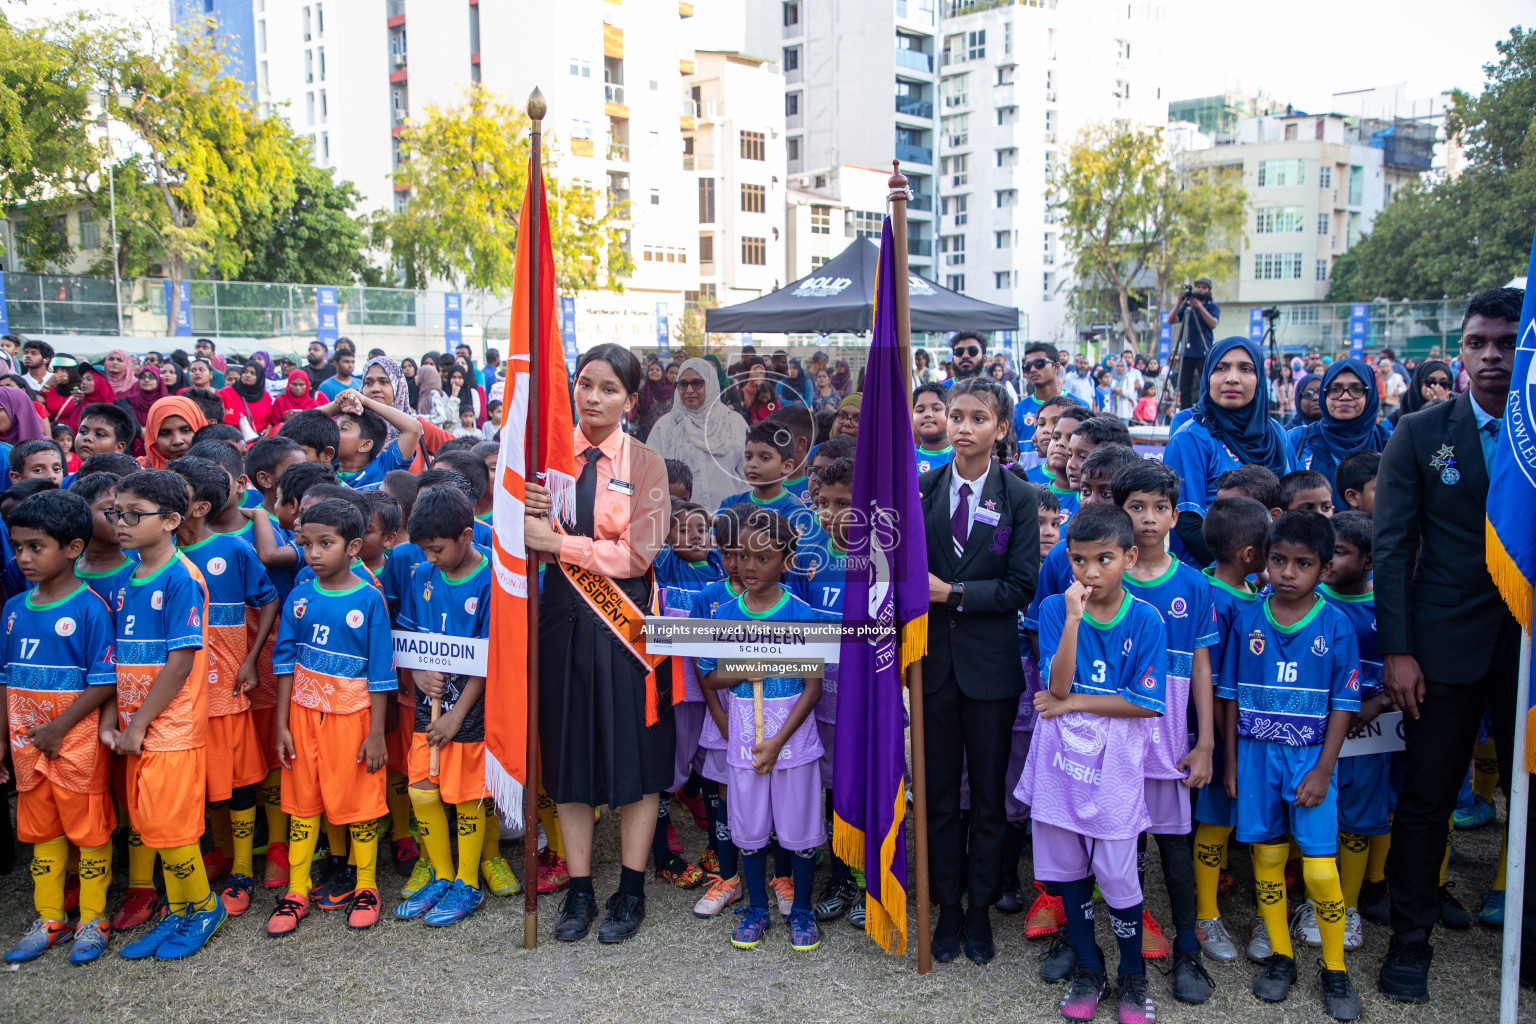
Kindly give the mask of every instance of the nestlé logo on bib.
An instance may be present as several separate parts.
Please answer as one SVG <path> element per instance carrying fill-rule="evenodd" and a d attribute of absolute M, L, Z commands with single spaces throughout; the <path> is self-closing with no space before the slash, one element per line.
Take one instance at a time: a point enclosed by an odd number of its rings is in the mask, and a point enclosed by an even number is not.
<path fill-rule="evenodd" d="M 358 609 L 352 609 L 346 615 L 345 620 L 348 626 L 355 629 L 360 627 L 364 621 L 364 615 L 362 611 Z"/>
<path fill-rule="evenodd" d="M 57 634 L 62 637 L 69 637 L 76 631 L 77 625 L 74 619 L 66 616 L 57 620 L 54 627 Z"/>

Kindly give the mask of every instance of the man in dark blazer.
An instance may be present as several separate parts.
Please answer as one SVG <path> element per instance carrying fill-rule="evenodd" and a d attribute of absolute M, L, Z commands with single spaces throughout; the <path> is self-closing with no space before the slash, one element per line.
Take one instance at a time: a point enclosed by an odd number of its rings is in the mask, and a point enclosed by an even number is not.
<path fill-rule="evenodd" d="M 1377 986 L 1387 996 L 1409 1002 L 1427 1002 L 1432 930 L 1440 916 L 1443 897 L 1437 880 L 1448 824 L 1486 708 L 1490 710 L 1503 788 L 1509 790 L 1521 632 L 1486 569 L 1484 525 L 1491 463 L 1510 385 L 1523 292 L 1516 289 L 1497 289 L 1474 296 L 1467 304 L 1459 355 L 1471 379 L 1469 392 L 1401 418 L 1383 453 L 1377 476 L 1373 551 L 1375 607 L 1385 689 L 1405 715 L 1405 777 L 1394 820 L 1387 872 L 1394 932 Z M 1536 977 L 1536 917 L 1525 911 L 1522 975 Z M 1536 877 L 1528 860 L 1527 891 Z"/>
<path fill-rule="evenodd" d="M 1007 822 L 1004 782 L 1018 700 L 1025 686 L 1018 646 L 1018 614 L 1032 599 L 1039 567 L 1038 505 L 1031 486 L 990 457 L 992 446 L 1012 421 L 1012 401 L 1006 390 L 990 378 L 978 377 L 956 382 L 951 399 L 950 443 L 955 446 L 955 461 L 920 476 L 932 600 L 928 620 L 928 653 L 922 662 L 931 886 L 941 907 L 932 945 L 933 958 L 944 963 L 958 956 L 963 936 L 966 955 L 977 963 L 989 962 L 995 952 L 987 908 L 999 897 Z M 968 770 L 970 801 L 968 836 L 960 813 L 961 770 Z M 969 909 L 962 911 L 962 888 L 968 888 Z"/>

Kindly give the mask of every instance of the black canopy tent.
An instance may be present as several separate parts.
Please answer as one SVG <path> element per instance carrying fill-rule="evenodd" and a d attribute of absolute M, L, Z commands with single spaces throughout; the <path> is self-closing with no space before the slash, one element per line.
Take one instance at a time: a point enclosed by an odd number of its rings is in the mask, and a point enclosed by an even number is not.
<path fill-rule="evenodd" d="M 871 330 L 879 248 L 874 241 L 862 237 L 855 240 L 846 250 L 811 274 L 769 294 L 735 305 L 706 311 L 706 331 L 712 333 L 863 333 Z M 1017 309 L 979 301 L 940 286 L 914 273 L 909 275 L 911 330 L 919 332 L 1018 330 L 1019 319 Z"/>

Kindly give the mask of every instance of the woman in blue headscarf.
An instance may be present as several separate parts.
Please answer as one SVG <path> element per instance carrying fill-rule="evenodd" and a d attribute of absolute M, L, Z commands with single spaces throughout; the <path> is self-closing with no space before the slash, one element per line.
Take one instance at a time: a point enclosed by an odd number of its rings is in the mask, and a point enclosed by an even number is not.
<path fill-rule="evenodd" d="M 1294 395 L 1294 410 L 1291 416 L 1284 421 L 1283 426 L 1288 432 L 1300 427 L 1305 427 L 1318 421 L 1320 417 L 1322 375 L 1304 373 L 1296 381 Z"/>
<path fill-rule="evenodd" d="M 1360 359 L 1349 358 L 1336 361 L 1329 366 L 1322 379 L 1320 416 L 1317 422 L 1290 430 L 1289 440 L 1299 467 L 1319 472 L 1333 484 L 1337 464 L 1347 455 L 1360 450 L 1382 451 L 1391 432 L 1391 424 L 1377 421 L 1379 398 L 1376 374 Z M 1336 511 L 1346 508 L 1343 497 L 1334 486 L 1334 504 Z"/>
<path fill-rule="evenodd" d="M 1223 473 L 1247 465 L 1264 465 L 1279 477 L 1296 468 L 1292 451 L 1280 424 L 1270 417 L 1267 387 L 1261 376 L 1263 359 L 1256 343 L 1246 337 L 1234 336 L 1219 340 L 1206 355 L 1203 372 L 1207 388 L 1191 409 L 1190 420 L 1171 437 L 1163 460 L 1181 479 L 1176 536 L 1183 543 L 1173 545 L 1174 554 L 1202 568 L 1212 562 L 1201 533 L 1205 511 L 1216 496 L 1217 482 Z"/>

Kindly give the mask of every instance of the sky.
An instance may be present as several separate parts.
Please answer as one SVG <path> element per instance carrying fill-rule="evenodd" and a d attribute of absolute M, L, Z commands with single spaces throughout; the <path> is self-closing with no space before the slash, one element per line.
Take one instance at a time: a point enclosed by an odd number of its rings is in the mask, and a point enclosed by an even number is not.
<path fill-rule="evenodd" d="M 1423 99 L 1453 88 L 1479 93 L 1484 79 L 1481 66 L 1497 59 L 1495 45 L 1517 23 L 1536 29 L 1536 0 L 1466 0 L 1452 5 L 1443 0 L 1288 0 L 1281 4 L 1247 0 L 1197 4 L 1195 0 L 1163 0 L 1169 41 L 1165 47 L 1164 95 L 1171 99 L 1211 95 L 1228 86 L 1257 89 L 1308 112 L 1327 112 L 1333 93 L 1405 82 L 1409 99 Z M 50 17 L 80 7 L 164 23 L 169 0 L 31 0 L 24 4 L 1 0 L 15 21 Z M 706 4 L 728 5 L 746 0 L 699 0 Z M 1188 43 L 1176 37 L 1185 24 Z"/>

